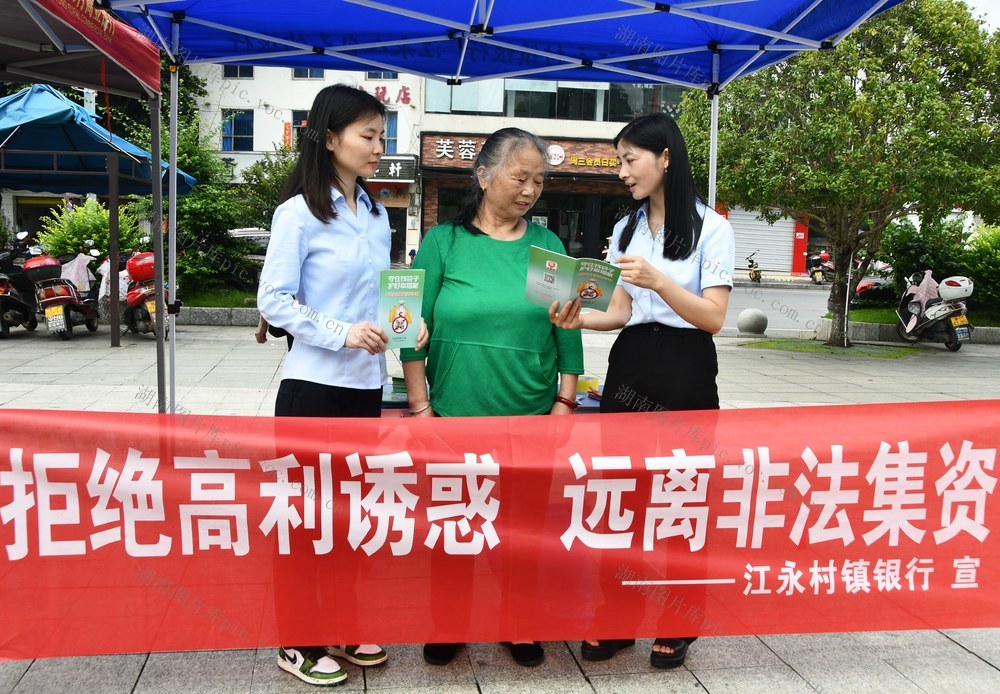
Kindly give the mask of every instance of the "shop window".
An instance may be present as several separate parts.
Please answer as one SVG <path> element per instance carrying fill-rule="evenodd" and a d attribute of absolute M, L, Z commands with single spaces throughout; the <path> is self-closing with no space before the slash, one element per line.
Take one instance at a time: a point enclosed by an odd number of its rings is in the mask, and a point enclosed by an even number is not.
<path fill-rule="evenodd" d="M 254 76 L 254 67 L 247 65 L 233 65 L 225 64 L 223 67 L 223 78 L 248 79 L 252 79 Z"/>
<path fill-rule="evenodd" d="M 384 148 L 384 154 L 395 154 L 397 151 L 397 133 L 398 113 L 393 111 L 388 111 L 386 115 L 385 143 Z"/>
<path fill-rule="evenodd" d="M 683 89 L 658 85 L 634 84 L 611 84 L 606 104 L 606 119 L 610 121 L 626 122 L 635 117 L 656 113 L 665 113 L 675 118 L 679 115 L 679 105 Z"/>
<path fill-rule="evenodd" d="M 222 151 L 253 151 L 253 110 L 234 110 L 224 109 L 222 113 L 223 118 L 222 129 Z"/>
<path fill-rule="evenodd" d="M 297 151 L 301 150 L 300 143 L 300 139 L 303 135 L 307 124 L 308 111 L 304 110 L 293 110 L 291 123 L 293 132 L 292 137 L 292 146 Z"/>
<path fill-rule="evenodd" d="M 581 120 L 587 120 L 592 121 L 596 119 L 597 92 L 593 89 L 565 88 L 560 87 L 557 92 L 557 115 L 558 119 Z"/>
<path fill-rule="evenodd" d="M 466 191 L 463 189 L 440 189 L 438 197 L 438 224 L 455 219 L 460 213 L 465 206 L 466 196 Z"/>
<path fill-rule="evenodd" d="M 321 68 L 293 68 L 293 79 L 323 79 L 325 75 L 325 70 Z"/>
<path fill-rule="evenodd" d="M 508 103 L 513 102 L 513 116 L 518 117 L 541 118 L 554 118 L 556 114 L 556 92 L 539 92 L 507 91 Z M 508 113 L 512 110 L 508 107 Z"/>

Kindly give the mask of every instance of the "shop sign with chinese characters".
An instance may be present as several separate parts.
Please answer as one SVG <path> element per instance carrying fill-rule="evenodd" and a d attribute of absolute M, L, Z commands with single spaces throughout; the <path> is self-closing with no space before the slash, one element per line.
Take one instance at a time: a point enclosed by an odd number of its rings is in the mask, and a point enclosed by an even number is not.
<path fill-rule="evenodd" d="M 579 639 L 594 633 L 749 634 L 1000 626 L 1000 544 L 993 532 L 1000 522 L 996 493 L 999 401 L 928 403 L 679 413 L 665 411 L 639 392 L 606 393 L 645 410 L 635 414 L 521 417 L 366 420 L 185 416 L 116 413 L 110 430 L 108 413 L 7 410 L 0 420 L 0 611 L 4 616 L 0 656 L 20 658 L 159 650 L 245 648 L 290 642 L 394 642 L 470 640 Z M 309 611 L 290 609 L 284 596 L 306 594 L 318 600 Z M 315 612 L 337 612 L 337 620 L 316 621 Z"/>
<path fill-rule="evenodd" d="M 374 175 L 366 180 L 370 182 L 411 183 L 416 180 L 417 162 L 417 155 L 407 154 L 395 154 L 391 155 L 385 155 L 380 159 L 378 167 Z"/>
<path fill-rule="evenodd" d="M 547 139 L 549 145 L 547 157 L 552 175 L 571 173 L 593 173 L 613 175 L 617 173 L 618 163 L 615 149 L 610 142 L 602 141 Z M 488 136 L 479 134 L 422 133 L 421 155 L 423 168 L 427 170 L 440 169 L 471 168 Z"/>

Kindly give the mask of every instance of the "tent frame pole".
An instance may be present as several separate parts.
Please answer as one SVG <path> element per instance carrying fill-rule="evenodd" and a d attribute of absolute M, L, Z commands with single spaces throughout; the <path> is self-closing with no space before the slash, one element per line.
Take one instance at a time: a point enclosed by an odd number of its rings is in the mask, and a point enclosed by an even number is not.
<path fill-rule="evenodd" d="M 162 213 L 161 123 L 160 119 L 161 97 L 157 93 L 150 100 L 151 158 L 152 208 L 151 229 L 154 257 L 155 319 L 157 392 L 157 411 L 162 415 L 166 410 L 166 401 L 164 347 L 164 332 L 166 312 L 164 302 L 164 259 Z"/>
<path fill-rule="evenodd" d="M 176 264 L 177 204 L 177 163 L 179 62 L 170 65 L 170 129 L 168 187 L 168 241 L 169 275 L 167 290 L 169 307 L 165 323 L 168 332 L 169 348 L 168 382 L 169 394 L 169 413 L 176 414 L 176 335 L 175 316 L 179 308 L 177 297 Z M 179 56 L 179 38 L 180 24 L 175 20 L 171 25 L 171 44 L 172 52 L 175 56 Z"/>
<path fill-rule="evenodd" d="M 721 55 L 721 51 L 717 49 L 713 51 L 712 64 L 712 84 L 708 91 L 712 101 L 711 110 L 710 145 L 708 204 L 710 208 L 715 209 L 716 201 L 717 154 L 718 146 L 719 88 L 719 82 Z"/>
<path fill-rule="evenodd" d="M 109 180 L 109 249 L 110 309 L 109 321 L 111 329 L 111 347 L 120 347 L 121 332 L 120 327 L 120 278 L 118 268 L 118 259 L 120 255 L 119 198 L 119 157 L 117 152 L 109 152 L 106 157 Z"/>

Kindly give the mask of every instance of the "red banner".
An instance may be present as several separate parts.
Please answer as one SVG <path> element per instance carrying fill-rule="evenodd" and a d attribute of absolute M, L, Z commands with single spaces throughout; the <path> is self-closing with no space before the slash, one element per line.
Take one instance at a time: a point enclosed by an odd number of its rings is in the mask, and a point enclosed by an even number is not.
<path fill-rule="evenodd" d="M 1000 436 L 1000 401 L 549 417 L 349 420 L 4 410 L 0 419 L 0 657 L 13 658 L 170 650 L 240 648 L 292 643 L 537 640 L 1000 626 L 1000 546 L 990 530 L 998 527 L 996 450 Z"/>
<path fill-rule="evenodd" d="M 79 33 L 92 45 L 156 93 L 160 93 L 160 50 L 132 27 L 115 19 L 111 14 L 93 6 L 92 0 L 30 0 Z"/>

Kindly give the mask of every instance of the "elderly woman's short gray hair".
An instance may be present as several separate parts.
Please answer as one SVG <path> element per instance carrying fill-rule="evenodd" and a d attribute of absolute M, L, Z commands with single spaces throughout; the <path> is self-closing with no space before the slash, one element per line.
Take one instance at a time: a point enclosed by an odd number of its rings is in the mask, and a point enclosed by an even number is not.
<path fill-rule="evenodd" d="M 540 137 L 519 128 L 510 127 L 499 130 L 490 135 L 484 143 L 474 164 L 471 184 L 465 208 L 455 221 L 474 233 L 484 233 L 474 225 L 473 221 L 479 210 L 483 197 L 482 181 L 488 183 L 507 167 L 516 154 L 527 148 L 537 149 L 547 167 L 548 159 L 548 143 Z"/>

